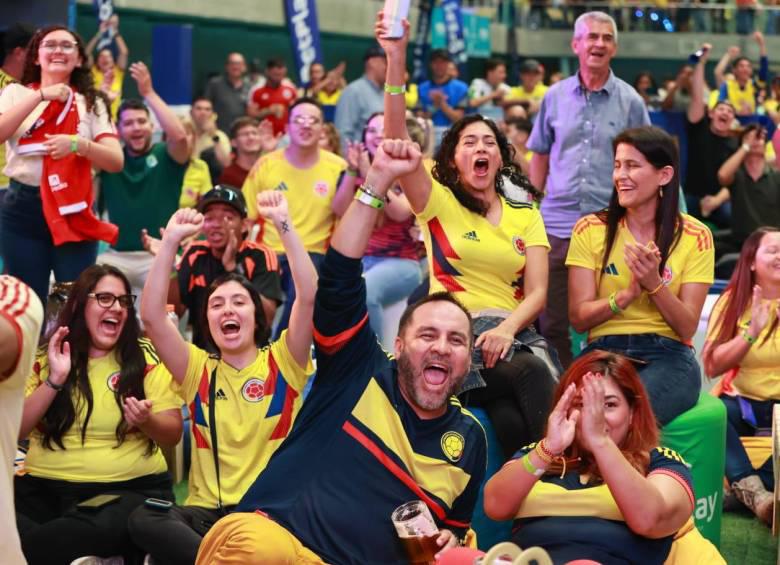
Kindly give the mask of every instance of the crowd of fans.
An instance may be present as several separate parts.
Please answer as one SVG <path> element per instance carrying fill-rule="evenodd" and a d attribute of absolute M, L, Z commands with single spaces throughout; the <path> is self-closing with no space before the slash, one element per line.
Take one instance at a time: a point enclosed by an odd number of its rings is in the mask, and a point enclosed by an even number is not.
<path fill-rule="evenodd" d="M 695 501 L 690 471 L 679 453 L 659 446 L 659 429 L 697 404 L 702 374 L 691 344 L 715 276 L 730 279 L 712 313 L 702 358 L 707 376 L 725 375 L 721 394 L 728 413 L 726 476 L 734 496 L 767 523 L 772 520 L 772 461 L 753 469 L 738 438 L 770 422 L 780 375 L 778 322 L 780 293 L 779 79 L 771 79 L 763 34 L 753 34 L 760 50 L 759 70 L 733 46 L 721 57 L 710 85 L 704 75 L 712 47 L 704 43 L 661 88 L 650 73 L 639 73 L 632 87 L 609 67 L 618 50 L 618 26 L 608 13 L 593 11 L 576 18 L 572 46 L 580 64 L 577 74 L 565 78 L 528 58 L 512 78 L 503 59 L 486 60 L 484 76 L 464 82 L 446 49 L 430 53 L 430 79 L 415 85 L 407 73 L 408 22 L 401 39 L 389 39 L 380 13 L 361 78 L 346 84 L 344 66 L 311 65 L 309 84 L 294 85 L 283 59 L 268 58 L 264 75 L 250 78 L 242 54 L 229 53 L 223 74 L 211 78 L 186 115 L 177 115 L 156 92 L 147 65 L 132 60 L 114 16 L 89 43 L 62 25 L 33 30 L 19 24 L 6 32 L 0 82 L 1 177 L 0 248 L 5 272 L 0 287 L 0 405 L 12 418 L 1 423 L 0 454 L 11 464 L 17 438 L 29 443 L 22 474 L 0 473 L 0 526 L 21 536 L 0 542 L 11 563 L 64 563 L 122 555 L 127 563 L 287 562 L 328 563 L 403 562 L 407 559 L 388 519 L 394 508 L 414 497 L 425 501 L 441 530 L 436 542 L 442 558 L 466 536 L 485 472 L 486 436 L 465 406 L 485 409 L 508 464 L 486 484 L 484 510 L 491 518 L 515 520 L 520 545 L 541 545 L 560 563 L 577 560 L 662 563 L 683 544 L 716 564 L 721 557 L 687 526 Z M 176 445 L 184 432 L 181 405 L 186 405 L 191 449 L 187 500 L 177 507 L 161 447 Z M 40 349 L 35 350 L 52 280 L 71 284 L 61 309 L 50 303 Z M 671 123 L 669 116 L 682 120 L 685 143 L 650 123 Z M 396 334 L 387 307 L 408 300 Z M 110 28 L 116 45 L 93 52 L 101 33 Z M 572 349 L 570 328 L 587 335 L 583 352 Z M 141 100 L 122 95 L 126 74 L 135 82 Z"/>

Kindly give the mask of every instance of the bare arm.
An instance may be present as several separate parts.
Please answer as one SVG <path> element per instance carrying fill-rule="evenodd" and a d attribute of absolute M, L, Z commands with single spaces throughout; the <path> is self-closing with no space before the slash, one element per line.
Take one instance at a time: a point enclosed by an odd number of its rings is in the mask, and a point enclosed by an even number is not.
<path fill-rule="evenodd" d="M 403 222 L 409 220 L 413 215 L 410 205 L 407 198 L 402 192 L 399 193 L 392 190 L 387 191 L 387 202 L 385 208 L 385 215 L 391 220 L 397 222 Z"/>
<path fill-rule="evenodd" d="M 733 184 L 736 174 L 743 162 L 749 150 L 745 150 L 741 145 L 721 166 L 718 172 L 718 181 L 721 186 L 730 186 Z"/>
<path fill-rule="evenodd" d="M 447 100 L 446 96 L 442 96 L 439 106 L 439 108 L 447 117 L 450 121 L 454 123 L 461 119 L 464 115 L 465 111 L 461 108 L 455 108 L 450 105 Z"/>
<path fill-rule="evenodd" d="M 702 120 L 705 114 L 706 106 L 703 101 L 706 86 L 705 85 L 704 71 L 711 47 L 709 44 L 702 44 L 704 52 L 694 68 L 691 80 L 691 97 L 687 113 L 688 122 L 695 124 Z"/>
<path fill-rule="evenodd" d="M 679 87 L 678 85 L 678 81 L 673 81 L 671 85 L 667 91 L 664 99 L 661 104 L 661 109 L 665 111 L 671 111 L 673 107 L 674 103 L 675 94 Z"/>
<path fill-rule="evenodd" d="M 67 100 L 69 93 L 67 85 L 61 83 L 38 90 L 28 89 L 23 96 L 15 102 L 13 106 L 8 109 L 0 115 L 0 143 L 6 142 L 17 130 L 28 116 L 37 106 L 43 100 L 58 100 L 63 101 Z"/>
<path fill-rule="evenodd" d="M 172 409 L 150 414 L 145 422 L 136 424 L 137 428 L 158 445 L 168 447 L 175 446 L 181 438 L 183 427 L 181 409 Z"/>
<path fill-rule="evenodd" d="M 523 301 L 513 310 L 511 314 L 501 325 L 506 327 L 514 335 L 531 324 L 538 316 L 544 308 L 547 296 L 548 274 L 548 250 L 542 246 L 533 246 L 526 249 L 526 266 L 524 272 L 523 288 L 524 296 Z"/>
<path fill-rule="evenodd" d="M 150 73 L 145 63 L 137 62 L 130 66 L 130 73 L 138 86 L 139 93 L 156 116 L 165 134 L 168 153 L 173 160 L 180 164 L 186 164 L 190 157 L 186 133 L 180 121 L 170 108 L 154 90 Z"/>
<path fill-rule="evenodd" d="M 114 38 L 116 42 L 118 50 L 118 56 L 116 62 L 116 66 L 122 70 L 126 70 L 128 65 L 129 57 L 129 50 L 126 43 L 121 35 L 117 32 Z"/>
<path fill-rule="evenodd" d="M 609 300 L 605 298 L 597 299 L 597 275 L 592 269 L 576 266 L 569 266 L 568 271 L 569 305 L 569 317 L 573 328 L 579 332 L 585 332 L 608 321 L 615 316 L 610 307 Z M 621 311 L 625 309 L 641 294 L 641 290 L 636 282 L 632 281 L 628 288 L 620 290 L 616 295 L 615 300 Z"/>
<path fill-rule="evenodd" d="M 731 45 L 718 62 L 714 70 L 714 73 L 716 85 L 716 89 L 721 87 L 725 80 L 725 73 L 732 59 L 738 56 L 740 52 L 739 48 Z"/>
<path fill-rule="evenodd" d="M 529 167 L 529 179 L 533 185 L 541 192 L 545 191 L 546 180 L 549 168 L 549 154 L 533 153 Z"/>
<path fill-rule="evenodd" d="M 184 238 L 199 231 L 203 222 L 203 216 L 193 209 L 183 209 L 176 212 L 171 218 L 163 234 L 162 240 L 145 283 L 142 298 L 140 315 L 146 332 L 152 341 L 161 359 L 177 383 L 183 384 L 189 360 L 189 348 L 176 326 L 167 315 L 166 304 L 171 270 L 181 242 Z"/>
<path fill-rule="evenodd" d="M 780 128 L 777 128 L 774 133 L 772 139 L 772 144 L 775 152 L 776 158 L 775 162 L 776 168 L 780 169 Z"/>
<path fill-rule="evenodd" d="M 107 22 L 101 22 L 95 34 L 89 41 L 85 47 L 87 55 L 86 67 L 91 68 L 95 63 L 93 54 L 97 43 L 100 37 L 106 28 Z"/>
<path fill-rule="evenodd" d="M 354 197 L 356 185 L 356 177 L 344 171 L 342 178 L 338 186 L 331 205 L 332 210 L 336 216 L 341 217 L 343 216 L 349 206 L 351 199 Z"/>

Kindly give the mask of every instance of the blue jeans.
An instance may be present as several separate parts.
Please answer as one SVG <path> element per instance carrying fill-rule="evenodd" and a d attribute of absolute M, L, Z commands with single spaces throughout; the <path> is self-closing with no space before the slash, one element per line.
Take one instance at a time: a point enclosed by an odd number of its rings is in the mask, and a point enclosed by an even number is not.
<path fill-rule="evenodd" d="M 69 243 L 58 246 L 54 245 L 46 220 L 43 214 L 39 188 L 18 183 L 12 179 L 0 211 L 0 252 L 4 260 L 7 273 L 20 279 L 29 285 L 46 305 L 50 275 L 53 270 L 57 282 L 66 282 L 75 280 L 83 270 L 96 262 L 98 241 L 88 241 Z"/>
<path fill-rule="evenodd" d="M 288 327 L 291 311 L 295 298 L 295 289 L 288 261 L 286 255 L 278 255 L 282 289 L 285 294 L 285 300 L 283 305 L 282 312 L 273 331 L 273 339 L 278 339 L 282 331 Z M 321 265 L 324 259 L 325 255 L 320 253 L 314 253 L 310 252 L 309 255 L 317 272 L 319 273 Z"/>
<path fill-rule="evenodd" d="M 775 400 L 755 400 L 742 397 L 750 407 L 755 418 L 754 424 L 745 420 L 738 398 L 725 395 L 719 397 L 726 407 L 727 413 L 726 452 L 725 473 L 729 483 L 733 483 L 753 474 L 758 474 L 767 490 L 773 491 L 775 482 L 773 473 L 772 458 L 768 457 L 758 470 L 754 469 L 740 440 L 741 436 L 755 436 L 758 428 L 770 428 L 772 424 L 772 414 Z"/>
<path fill-rule="evenodd" d="M 394 257 L 365 256 L 362 260 L 367 297 L 367 305 L 370 326 L 378 337 L 380 342 L 384 342 L 383 329 L 383 308 L 408 297 L 415 288 L 420 284 L 422 277 L 420 262 L 416 260 Z"/>
<path fill-rule="evenodd" d="M 609 351 L 647 362 L 636 367 L 646 389 L 659 426 L 664 426 L 676 417 L 694 406 L 698 400 L 701 387 L 700 369 L 692 348 L 674 339 L 654 334 L 639 334 L 635 335 L 613 335 L 597 338 L 584 349 L 581 355 L 597 349 Z"/>

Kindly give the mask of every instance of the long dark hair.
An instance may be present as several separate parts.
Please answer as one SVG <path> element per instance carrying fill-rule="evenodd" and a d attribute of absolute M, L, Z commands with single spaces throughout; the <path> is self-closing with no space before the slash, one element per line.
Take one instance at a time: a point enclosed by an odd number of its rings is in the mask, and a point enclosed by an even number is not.
<path fill-rule="evenodd" d="M 93 265 L 82 272 L 74 283 L 67 301 L 60 311 L 56 325 L 69 327 L 67 339 L 70 345 L 71 368 L 62 392 L 56 395 L 40 422 L 43 447 L 54 450 L 54 445 L 65 450 L 62 438 L 74 424 L 82 403 L 86 403 L 86 414 L 80 432 L 83 445 L 86 432 L 93 409 L 93 394 L 88 374 L 89 351 L 92 341 L 86 322 L 85 310 L 89 295 L 104 277 L 112 276 L 122 281 L 126 293 L 131 293 L 131 286 L 127 278 L 120 270 L 108 265 Z M 116 428 L 117 445 L 121 445 L 125 440 L 129 427 L 124 418 L 122 407 L 123 399 L 130 396 L 140 400 L 145 398 L 143 383 L 147 362 L 139 339 L 141 334 L 134 306 L 127 309 L 127 318 L 114 349 L 121 370 L 116 385 L 115 398 L 121 416 Z M 149 455 L 155 448 L 154 443 L 149 439 Z"/>
<path fill-rule="evenodd" d="M 780 232 L 777 227 L 759 227 L 743 243 L 740 255 L 732 275 L 724 291 L 718 300 L 716 305 L 725 304 L 718 320 L 714 320 L 710 323 L 717 323 L 720 328 L 714 341 L 721 343 L 728 341 L 736 335 L 740 318 L 751 303 L 753 288 L 756 283 L 754 271 L 750 268 L 755 260 L 761 241 L 766 234 Z M 761 343 L 765 343 L 778 327 L 778 320 L 776 316 L 770 328 Z"/>
<path fill-rule="evenodd" d="M 69 84 L 85 97 L 87 110 L 96 114 L 96 100 L 101 99 L 104 104 L 104 111 L 108 112 L 110 103 L 106 95 L 95 87 L 93 77 L 87 63 L 88 59 L 84 42 L 78 33 L 62 25 L 52 25 L 40 29 L 34 34 L 28 46 L 21 83 L 27 85 L 41 82 L 41 67 L 37 64 L 40 45 L 46 35 L 54 31 L 63 30 L 69 32 L 73 37 L 77 46 L 78 53 L 82 63 L 74 68 L 70 76 Z"/>
<path fill-rule="evenodd" d="M 668 166 L 672 167 L 674 172 L 669 182 L 663 186 L 663 194 L 657 207 L 655 218 L 655 242 L 661 254 L 658 274 L 662 275 L 669 256 L 681 237 L 683 226 L 683 218 L 679 211 L 679 153 L 675 140 L 662 129 L 650 125 L 624 130 L 613 141 L 613 154 L 620 144 L 627 144 L 638 150 L 652 166 L 658 169 Z M 605 269 L 616 237 L 619 224 L 626 214 L 626 209 L 619 205 L 618 190 L 614 186 L 608 209 L 596 213 L 600 220 L 606 223 L 605 246 L 601 272 Z"/>
<path fill-rule="evenodd" d="M 646 391 L 636 369 L 627 358 L 617 354 L 600 350 L 595 350 L 576 359 L 562 376 L 553 396 L 552 407 L 554 408 L 570 384 L 574 383 L 578 389 L 582 386 L 584 376 L 589 373 L 598 373 L 613 379 L 624 395 L 632 411 L 631 423 L 626 438 L 618 447 L 623 455 L 634 468 L 644 476 L 647 472 L 651 450 L 658 446 L 659 436 L 657 423 Z M 564 455 L 571 466 L 582 474 L 586 473 L 601 481 L 602 476 L 592 454 L 581 448 L 577 437 L 566 450 Z M 561 466 L 556 464 L 547 470 L 551 473 L 560 473 Z"/>
<path fill-rule="evenodd" d="M 212 336 L 208 322 L 208 302 L 211 295 L 221 286 L 229 282 L 236 282 L 242 286 L 248 293 L 255 308 L 255 323 L 254 338 L 255 346 L 259 348 L 268 344 L 270 333 L 270 329 L 267 323 L 264 312 L 260 295 L 248 279 L 242 275 L 237 273 L 225 273 L 217 278 L 209 285 L 203 305 L 200 314 L 200 323 L 207 343 L 213 352 L 221 353 Z"/>
<path fill-rule="evenodd" d="M 439 148 L 434 157 L 435 163 L 431 172 L 434 179 L 450 190 L 461 205 L 472 212 L 485 216 L 487 212 L 487 207 L 485 203 L 474 196 L 462 185 L 458 170 L 454 163 L 455 152 L 463 130 L 469 125 L 479 122 L 485 123 L 492 131 L 496 139 L 502 159 L 502 167 L 497 173 L 495 179 L 495 189 L 498 194 L 506 198 L 503 186 L 504 175 L 514 184 L 532 194 L 535 198 L 539 198 L 540 194 L 514 162 L 515 149 L 493 121 L 475 113 L 457 121 L 444 135 Z"/>

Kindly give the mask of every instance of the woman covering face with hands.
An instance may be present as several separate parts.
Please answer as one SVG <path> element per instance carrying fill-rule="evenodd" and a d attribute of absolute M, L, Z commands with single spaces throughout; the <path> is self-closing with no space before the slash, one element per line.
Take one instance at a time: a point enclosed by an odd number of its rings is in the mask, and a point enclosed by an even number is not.
<path fill-rule="evenodd" d="M 730 281 L 716 304 L 710 317 L 706 340 L 702 355 L 705 371 L 709 377 L 723 376 L 721 399 L 727 408 L 726 463 L 725 473 L 736 497 L 768 525 L 772 524 L 775 481 L 771 456 L 766 460 L 758 470 L 754 469 L 739 437 L 755 435 L 758 428 L 772 427 L 773 406 L 780 400 L 780 332 L 777 327 L 780 316 L 780 229 L 765 227 L 757 230 L 747 238 Z"/>
<path fill-rule="evenodd" d="M 62 26 L 49 26 L 36 32 L 29 44 L 21 83 L 8 85 L 0 95 L 0 143 L 7 143 L 5 172 L 11 180 L 1 213 L 0 243 L 8 271 L 30 285 L 45 304 L 51 270 L 58 281 L 73 281 L 87 267 L 95 263 L 98 240 L 113 242 L 117 234 L 116 227 L 98 221 L 92 213 L 92 166 L 115 173 L 123 168 L 123 155 L 112 124 L 105 95 L 96 89 L 86 62 L 87 57 L 83 42 L 78 35 Z"/>
<path fill-rule="evenodd" d="M 513 161 L 513 148 L 493 121 L 478 115 L 469 115 L 458 121 L 445 133 L 430 173 L 421 164 L 418 147 L 413 166 L 406 167 L 398 181 L 422 230 L 430 269 L 430 292 L 448 291 L 458 298 L 473 315 L 476 338 L 474 363 L 463 387 L 461 397 L 467 405 L 483 406 L 490 417 L 506 457 L 539 435 L 544 425 L 544 412 L 551 396 L 554 380 L 546 363 L 522 344 L 540 339 L 531 325 L 543 308 L 547 293 L 548 262 L 547 255 L 549 247 L 541 215 L 532 205 L 511 200 L 504 194 L 504 177 L 509 178 L 517 187 L 531 186 Z M 404 33 L 401 39 L 387 39 L 381 11 L 376 20 L 375 35 L 387 54 L 388 64 L 385 90 L 384 151 L 396 160 L 410 159 L 401 146 L 409 144 L 405 119 L 404 84 L 409 25 L 404 21 Z"/>
<path fill-rule="evenodd" d="M 547 550 L 556 564 L 585 559 L 603 563 L 664 563 L 670 552 L 674 535 L 689 519 L 694 506 L 691 474 L 683 459 L 672 450 L 658 446 L 658 429 L 646 392 L 632 363 L 622 356 L 601 351 L 581 355 L 564 374 L 555 393 L 554 404 L 543 439 L 518 451 L 513 459 L 487 482 L 484 493 L 485 512 L 495 520 L 515 519 L 513 541 L 522 547 L 539 546 Z M 710 548 L 713 563 L 722 563 L 714 548 Z M 699 539 L 694 528 L 691 534 Z"/>
<path fill-rule="evenodd" d="M 166 298 L 170 271 L 181 242 L 202 229 L 204 216 L 194 209 L 181 209 L 172 216 L 165 230 L 144 289 L 141 314 L 147 332 L 173 377 L 175 390 L 193 415 L 191 431 L 193 450 L 189 479 L 189 495 L 183 506 L 166 511 L 140 507 L 129 519 L 132 539 L 159 563 L 194 563 L 201 539 L 212 525 L 238 502 L 289 432 L 301 405 L 303 388 L 311 372 L 312 319 L 317 276 L 313 265 L 290 221 L 287 202 L 281 191 L 264 191 L 257 196 L 258 213 L 275 225 L 285 248 L 297 294 L 289 325 L 276 340 L 269 343 L 270 326 L 266 320 L 259 293 L 244 276 L 234 272 L 223 274 L 209 285 L 203 311 L 191 315 L 201 316 L 205 337 L 218 354 L 212 355 L 183 339 L 176 326 L 166 315 Z"/>
<path fill-rule="evenodd" d="M 128 515 L 148 497 L 174 500 L 167 465 L 157 445 L 170 446 L 177 444 L 182 433 L 181 402 L 170 389 L 171 377 L 148 340 L 142 339 L 128 280 L 120 271 L 108 266 L 91 266 L 76 280 L 65 305 L 61 308 L 57 328 L 38 359 L 28 380 L 20 437 L 31 439 L 23 476 L 15 478 L 17 521 L 25 555 L 29 563 L 66 563 L 83 556 L 137 558 L 126 527 Z M 92 511 L 77 509 L 76 504 L 105 493 L 118 495 L 118 501 Z"/>
<path fill-rule="evenodd" d="M 588 331 L 588 344 L 584 353 L 599 349 L 621 353 L 638 361 L 640 374 L 659 424 L 663 426 L 696 403 L 701 386 L 699 367 L 690 344 L 697 327 L 705 298 L 714 276 L 714 252 L 711 232 L 700 221 L 679 212 L 678 152 L 674 138 L 654 126 L 625 130 L 615 138 L 614 187 L 609 209 L 582 218 L 574 227 L 566 263 L 569 268 L 569 315 L 572 326 L 579 332 Z"/>

